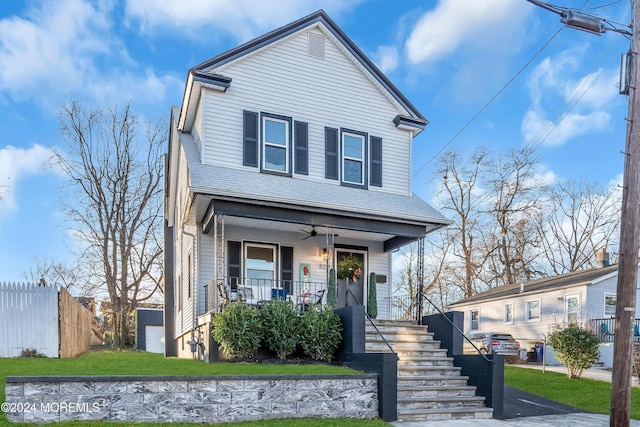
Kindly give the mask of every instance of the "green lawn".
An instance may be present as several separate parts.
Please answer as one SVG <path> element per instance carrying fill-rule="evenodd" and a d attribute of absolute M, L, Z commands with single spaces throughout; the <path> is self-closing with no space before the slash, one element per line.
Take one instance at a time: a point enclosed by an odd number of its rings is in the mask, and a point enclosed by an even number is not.
<path fill-rule="evenodd" d="M 21 358 L 0 359 L 0 402 L 4 402 L 5 380 L 7 376 L 49 376 L 72 375 L 145 375 L 162 376 L 169 375 L 199 376 L 218 375 L 262 375 L 285 374 L 358 374 L 359 372 L 342 366 L 322 364 L 269 364 L 247 363 L 216 363 L 212 364 L 186 359 L 166 358 L 162 355 L 144 352 L 112 351 L 87 352 L 73 359 Z M 347 420 L 316 419 L 304 421 L 306 427 L 337 427 L 346 424 L 365 427 L 378 427 L 388 425 L 382 421 L 374 420 Z M 300 420 L 273 420 L 267 421 L 224 424 L 226 426 L 292 426 L 300 424 Z M 126 425 L 140 426 L 140 423 L 65 422 L 54 424 L 58 426 L 122 426 Z M 0 425 L 17 426 L 30 424 L 9 424 L 4 414 L 0 413 Z M 169 424 L 173 426 L 197 426 L 202 424 Z M 163 424 L 149 424 L 155 427 Z"/>
<path fill-rule="evenodd" d="M 610 414 L 611 384 L 607 382 L 583 378 L 575 380 L 569 379 L 567 375 L 548 371 L 544 373 L 539 370 L 509 366 L 505 366 L 505 384 L 546 398 L 591 412 L 605 414 Z M 640 419 L 640 388 L 632 386 L 631 395 L 631 419 Z"/>

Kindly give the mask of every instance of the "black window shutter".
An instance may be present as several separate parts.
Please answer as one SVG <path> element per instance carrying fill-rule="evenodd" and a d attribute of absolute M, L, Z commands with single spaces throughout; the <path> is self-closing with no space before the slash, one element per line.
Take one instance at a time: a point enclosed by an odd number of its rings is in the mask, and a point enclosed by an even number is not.
<path fill-rule="evenodd" d="M 287 290 L 287 294 L 291 295 L 293 291 L 293 279 L 294 275 L 293 268 L 293 247 L 282 246 L 280 249 L 281 257 L 281 274 L 282 286 Z"/>
<path fill-rule="evenodd" d="M 295 173 L 299 174 L 308 175 L 308 123 L 295 121 L 294 125 L 295 143 Z"/>
<path fill-rule="evenodd" d="M 258 165 L 258 112 L 243 111 L 243 165 L 257 167 Z"/>
<path fill-rule="evenodd" d="M 336 180 L 339 178 L 338 173 L 338 163 L 339 159 L 338 152 L 339 147 L 338 140 L 338 129 L 330 128 L 325 128 L 325 178 Z"/>
<path fill-rule="evenodd" d="M 227 256 L 228 260 L 227 267 L 228 283 L 234 291 L 235 289 L 236 291 L 238 283 L 241 279 L 241 242 L 231 241 L 227 241 Z"/>
<path fill-rule="evenodd" d="M 370 185 L 380 187 L 382 186 L 382 138 L 372 136 L 370 139 Z"/>

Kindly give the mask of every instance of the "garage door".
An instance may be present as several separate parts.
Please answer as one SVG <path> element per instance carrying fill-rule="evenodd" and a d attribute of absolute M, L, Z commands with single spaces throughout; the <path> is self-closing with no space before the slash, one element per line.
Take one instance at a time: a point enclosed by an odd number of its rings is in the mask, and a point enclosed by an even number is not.
<path fill-rule="evenodd" d="M 146 338 L 145 347 L 147 352 L 160 353 L 164 353 L 164 330 L 163 326 L 151 326 L 147 325 L 145 328 L 145 332 Z"/>

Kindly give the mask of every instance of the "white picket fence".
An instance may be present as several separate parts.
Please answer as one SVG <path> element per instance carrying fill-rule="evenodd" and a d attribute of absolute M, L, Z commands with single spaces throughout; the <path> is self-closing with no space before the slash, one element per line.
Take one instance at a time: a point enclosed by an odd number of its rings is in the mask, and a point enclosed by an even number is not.
<path fill-rule="evenodd" d="M 58 312 L 58 288 L 54 286 L 39 286 L 35 284 L 15 283 L 9 283 L 1 282 L 0 287 L 0 357 L 19 357 L 24 349 L 36 350 L 48 357 L 58 357 L 59 353 Z"/>

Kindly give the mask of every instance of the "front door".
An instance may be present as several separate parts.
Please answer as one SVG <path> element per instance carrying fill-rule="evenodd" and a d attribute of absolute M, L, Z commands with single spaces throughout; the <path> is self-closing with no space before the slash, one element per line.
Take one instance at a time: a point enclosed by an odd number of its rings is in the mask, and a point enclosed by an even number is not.
<path fill-rule="evenodd" d="M 338 265 L 345 257 L 352 256 L 359 258 L 363 266 L 362 273 L 359 279 L 355 282 L 350 279 L 348 280 L 338 280 L 338 290 L 337 307 L 343 307 L 347 305 L 366 305 L 364 287 L 367 275 L 366 276 L 365 252 L 356 252 L 345 250 L 338 250 L 336 253 L 336 260 Z M 347 292 L 348 289 L 351 292 Z"/>

